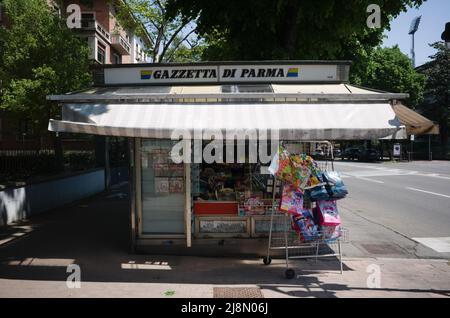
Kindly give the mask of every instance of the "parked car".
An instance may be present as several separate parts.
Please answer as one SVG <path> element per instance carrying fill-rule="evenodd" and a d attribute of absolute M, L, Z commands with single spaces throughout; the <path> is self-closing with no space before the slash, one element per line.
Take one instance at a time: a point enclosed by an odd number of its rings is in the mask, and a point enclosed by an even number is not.
<path fill-rule="evenodd" d="M 361 151 L 358 160 L 363 161 L 376 161 L 380 159 L 380 155 L 379 152 L 375 149 L 368 148 L 370 149 L 365 149 Z"/>
<path fill-rule="evenodd" d="M 353 160 L 356 159 L 360 161 L 375 161 L 379 160 L 380 156 L 379 152 L 375 149 L 371 148 L 362 149 L 358 148 L 347 148 L 343 153 L 341 157 L 343 159 Z"/>
<path fill-rule="evenodd" d="M 316 149 L 316 150 L 312 152 L 311 156 L 315 159 L 317 160 L 324 159 L 325 155 L 324 151 L 321 149 Z"/>
<path fill-rule="evenodd" d="M 341 159 L 346 159 L 350 160 L 359 159 L 361 151 L 359 148 L 348 148 L 346 149 L 345 149 L 341 156 Z"/>
<path fill-rule="evenodd" d="M 334 158 L 341 157 L 342 153 L 340 149 L 335 149 L 334 148 L 333 153 Z"/>

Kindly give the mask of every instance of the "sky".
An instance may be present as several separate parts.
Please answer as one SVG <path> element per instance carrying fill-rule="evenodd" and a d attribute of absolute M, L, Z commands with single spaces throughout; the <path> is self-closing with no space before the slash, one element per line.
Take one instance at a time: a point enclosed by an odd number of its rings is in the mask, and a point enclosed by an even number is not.
<path fill-rule="evenodd" d="M 391 22 L 391 31 L 385 32 L 386 37 L 382 45 L 386 47 L 390 47 L 397 44 L 402 52 L 410 56 L 411 44 L 411 35 L 408 35 L 410 25 L 413 18 L 420 15 L 422 16 L 419 28 L 415 35 L 415 44 L 416 66 L 421 65 L 430 60 L 429 57 L 436 51 L 427 44 L 441 40 L 441 35 L 444 30 L 446 22 L 450 22 L 450 0 L 427 0 L 417 9 L 411 8 L 406 12 L 401 13 L 398 17 Z"/>

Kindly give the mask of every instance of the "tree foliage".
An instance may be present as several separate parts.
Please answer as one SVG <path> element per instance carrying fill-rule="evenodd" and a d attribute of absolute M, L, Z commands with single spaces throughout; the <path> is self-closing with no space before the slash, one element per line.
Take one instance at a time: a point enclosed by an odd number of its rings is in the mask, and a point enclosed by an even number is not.
<path fill-rule="evenodd" d="M 177 58 L 193 60 L 198 56 L 198 51 L 202 45 L 202 43 L 197 36 L 196 31 L 195 16 L 189 17 L 182 17 L 177 14 L 169 18 L 167 12 L 167 0 L 127 0 L 119 2 L 118 18 L 123 26 L 134 31 L 139 36 L 149 36 L 151 41 L 151 45 L 148 52 L 152 62 L 179 62 Z M 192 50 L 192 56 L 186 55 L 191 52 L 188 50 Z"/>
<path fill-rule="evenodd" d="M 88 46 L 75 36 L 72 31 L 67 28 L 65 22 L 48 7 L 45 0 L 3 0 L 3 6 L 10 23 L 8 28 L 0 28 L 0 78 L 2 82 L 2 93 L 0 97 L 0 108 L 20 118 L 32 120 L 36 127 L 42 131 L 46 130 L 48 119 L 59 115 L 60 108 L 45 99 L 48 94 L 61 94 L 87 87 L 91 83 L 89 52 Z"/>
<path fill-rule="evenodd" d="M 425 84 L 425 76 L 417 72 L 414 68 L 409 57 L 401 52 L 398 46 L 387 48 L 378 47 L 373 50 L 365 60 L 365 62 L 352 72 L 352 82 L 358 84 L 371 88 L 397 93 L 408 93 L 410 96 L 406 102 L 410 107 L 415 108 L 423 100 L 423 96 Z"/>
<path fill-rule="evenodd" d="M 197 18 L 198 28 L 200 35 L 213 40 L 205 51 L 205 58 L 213 60 L 253 60 L 278 59 L 357 59 L 372 48 L 380 44 L 384 30 L 388 29 L 390 21 L 409 6 L 419 6 L 424 0 L 361 0 L 357 1 L 339 0 L 250 0 L 246 1 L 236 0 L 169 0 L 168 13 L 172 16 L 179 14 L 187 18 Z M 381 11 L 381 28 L 369 28 L 366 22 L 370 14 L 366 11 L 369 4 L 379 4 Z"/>
<path fill-rule="evenodd" d="M 450 125 L 450 49 L 445 46 L 443 42 L 437 42 L 430 45 L 438 51 L 430 57 L 432 61 L 423 66 L 424 73 L 427 77 L 425 91 L 425 98 L 424 102 L 420 107 L 425 116 L 427 116 L 438 123 L 440 127 L 440 135 L 443 155 L 448 156 L 449 129 Z"/>

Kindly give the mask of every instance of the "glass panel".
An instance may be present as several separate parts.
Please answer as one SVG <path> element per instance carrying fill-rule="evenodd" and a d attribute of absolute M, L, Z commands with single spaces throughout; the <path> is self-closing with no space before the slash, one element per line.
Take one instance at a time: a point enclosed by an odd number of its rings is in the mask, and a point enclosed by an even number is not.
<path fill-rule="evenodd" d="M 142 184 L 142 230 L 143 234 L 184 234 L 184 168 L 183 164 L 176 164 L 171 161 L 170 154 L 173 144 L 177 141 L 165 140 L 152 140 L 148 139 L 142 141 L 141 148 Z"/>

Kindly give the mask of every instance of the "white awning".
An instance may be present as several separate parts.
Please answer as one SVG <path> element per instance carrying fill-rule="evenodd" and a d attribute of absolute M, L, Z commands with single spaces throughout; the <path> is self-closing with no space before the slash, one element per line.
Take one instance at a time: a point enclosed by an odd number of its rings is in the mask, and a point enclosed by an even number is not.
<path fill-rule="evenodd" d="M 252 132 L 278 131 L 280 140 L 335 140 L 374 139 L 396 134 L 398 138 L 405 138 L 405 129 L 397 118 L 389 103 L 304 103 L 259 103 L 187 104 L 99 104 L 79 103 L 79 104 L 63 104 L 62 121 L 50 120 L 49 130 L 53 131 L 116 136 L 154 138 L 171 138 L 173 132 L 187 132 L 198 137 L 198 132 L 203 132 L 203 139 L 211 139 L 207 137 L 221 132 L 224 138 L 233 135 L 242 138 L 253 136 Z"/>

